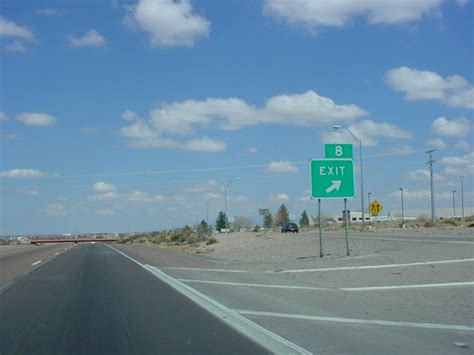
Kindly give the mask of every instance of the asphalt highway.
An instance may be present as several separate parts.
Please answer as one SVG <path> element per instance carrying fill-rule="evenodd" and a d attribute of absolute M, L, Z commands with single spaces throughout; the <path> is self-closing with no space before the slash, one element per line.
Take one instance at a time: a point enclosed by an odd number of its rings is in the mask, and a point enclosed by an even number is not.
<path fill-rule="evenodd" d="M 222 354 L 235 353 L 258 354 L 269 352 L 221 321 L 127 258 L 102 244 L 79 245 L 65 253 L 59 255 L 36 270 L 18 278 L 8 287 L 3 289 L 0 296 L 0 354 L 192 354 Z"/>

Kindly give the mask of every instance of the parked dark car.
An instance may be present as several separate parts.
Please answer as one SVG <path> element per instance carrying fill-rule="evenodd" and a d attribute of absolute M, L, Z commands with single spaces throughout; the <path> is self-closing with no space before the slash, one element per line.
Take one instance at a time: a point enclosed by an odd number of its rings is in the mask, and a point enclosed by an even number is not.
<path fill-rule="evenodd" d="M 298 227 L 295 223 L 287 223 L 281 227 L 281 232 L 284 233 L 290 232 L 297 233 L 299 232 Z"/>

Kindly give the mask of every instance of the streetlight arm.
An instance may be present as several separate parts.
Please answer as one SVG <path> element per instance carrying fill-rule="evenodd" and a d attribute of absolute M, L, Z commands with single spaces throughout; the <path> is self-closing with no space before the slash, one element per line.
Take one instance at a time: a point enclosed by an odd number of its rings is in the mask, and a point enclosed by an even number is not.
<path fill-rule="evenodd" d="M 360 146 L 362 143 L 362 141 L 354 135 L 352 131 L 347 127 L 342 127 L 347 131 L 351 134 L 351 135 L 359 144 Z"/>

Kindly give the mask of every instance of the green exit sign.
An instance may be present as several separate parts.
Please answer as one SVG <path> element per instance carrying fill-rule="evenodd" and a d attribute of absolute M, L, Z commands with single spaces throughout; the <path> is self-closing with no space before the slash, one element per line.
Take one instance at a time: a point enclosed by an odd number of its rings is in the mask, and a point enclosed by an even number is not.
<path fill-rule="evenodd" d="M 352 144 L 325 144 L 325 158 L 332 159 L 352 159 L 353 157 L 353 148 Z"/>
<path fill-rule="evenodd" d="M 326 159 L 324 160 L 311 160 L 310 164 L 311 184 L 311 197 L 316 199 L 337 198 L 352 198 L 355 196 L 354 177 L 354 165 L 352 160 L 336 159 Z"/>

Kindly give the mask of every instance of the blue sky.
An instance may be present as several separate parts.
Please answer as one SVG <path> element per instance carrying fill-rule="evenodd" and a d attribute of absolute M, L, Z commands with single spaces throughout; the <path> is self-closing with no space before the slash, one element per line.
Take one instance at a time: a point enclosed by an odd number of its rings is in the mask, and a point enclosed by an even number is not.
<path fill-rule="evenodd" d="M 405 188 L 405 207 L 409 210 L 428 210 L 430 205 L 426 150 L 435 146 L 436 207 L 450 209 L 454 189 L 460 210 L 460 175 L 464 175 L 465 207 L 473 207 L 473 181 L 474 38 L 472 28 L 474 9 L 473 1 L 459 0 L 366 1 L 342 0 L 336 3 L 319 0 L 210 1 L 206 0 L 62 1 L 2 2 L 0 23 L 1 57 L 0 121 L 1 139 L 1 234 L 72 233 L 161 229 L 193 224 L 205 218 L 208 203 L 211 221 L 224 206 L 224 187 L 234 176 L 242 179 L 231 183 L 228 194 L 229 216 L 247 216 L 259 223 L 258 208 L 268 208 L 273 212 L 284 202 L 293 214 L 316 213 L 316 202 L 309 199 L 309 158 L 324 158 L 324 142 L 355 143 L 346 131 L 331 128 L 335 124 L 347 127 L 363 142 L 365 190 L 384 205 L 386 212 L 400 210 L 399 186 Z M 349 202 L 349 209 L 360 210 L 358 148 L 355 152 L 357 197 Z M 323 201 L 323 211 L 333 213 L 342 210 L 342 201 Z"/>

